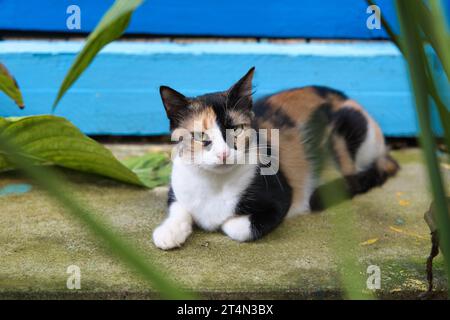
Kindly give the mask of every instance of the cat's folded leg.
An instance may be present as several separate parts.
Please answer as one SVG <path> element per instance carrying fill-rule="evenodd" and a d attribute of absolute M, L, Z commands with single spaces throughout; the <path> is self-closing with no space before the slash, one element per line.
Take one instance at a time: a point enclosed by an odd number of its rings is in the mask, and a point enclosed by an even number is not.
<path fill-rule="evenodd" d="M 232 217 L 225 221 L 222 225 L 222 231 L 229 237 L 234 240 L 242 242 L 251 240 L 254 238 L 253 235 L 252 226 L 249 215 L 244 215 L 240 216 L 236 216 Z"/>
<path fill-rule="evenodd" d="M 279 208 L 272 203 L 266 202 L 261 202 L 261 210 L 255 207 L 255 213 L 249 214 L 236 215 L 228 219 L 222 224 L 221 228 L 224 233 L 232 239 L 240 242 L 256 240 L 264 236 L 276 228 L 282 221 L 286 215 L 287 211 Z"/>
<path fill-rule="evenodd" d="M 187 210 L 184 209 L 179 202 L 174 202 L 170 205 L 168 217 L 163 221 L 161 225 L 156 228 L 153 233 L 153 241 L 156 246 L 161 249 L 166 250 L 181 246 L 192 232 L 192 227 L 193 221 L 192 217 Z"/>

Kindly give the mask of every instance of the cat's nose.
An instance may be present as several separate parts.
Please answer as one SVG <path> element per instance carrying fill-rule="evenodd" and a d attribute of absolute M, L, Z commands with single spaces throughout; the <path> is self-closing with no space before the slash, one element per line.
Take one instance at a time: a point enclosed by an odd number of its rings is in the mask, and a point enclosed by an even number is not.
<path fill-rule="evenodd" d="M 229 150 L 223 150 L 217 153 L 217 155 L 218 159 L 222 161 L 224 161 L 230 154 Z"/>

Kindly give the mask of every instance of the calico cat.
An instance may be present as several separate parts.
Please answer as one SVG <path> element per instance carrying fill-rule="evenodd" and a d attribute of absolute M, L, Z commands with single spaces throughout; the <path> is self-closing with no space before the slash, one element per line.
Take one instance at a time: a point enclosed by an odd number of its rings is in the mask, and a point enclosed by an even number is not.
<path fill-rule="evenodd" d="M 220 230 L 232 239 L 239 241 L 251 241 L 266 235 L 280 224 L 285 217 L 306 213 L 322 208 L 323 204 L 317 191 L 320 171 L 327 155 L 331 155 L 342 174 L 346 192 L 351 196 L 365 192 L 374 187 L 380 186 L 400 169 L 397 162 L 389 156 L 382 133 L 378 125 L 357 102 L 348 98 L 344 93 L 327 87 L 311 86 L 283 91 L 252 103 L 252 80 L 255 68 L 251 70 L 228 90 L 189 98 L 166 86 L 160 87 L 160 92 L 174 138 L 177 142 L 173 156 L 173 167 L 168 198 L 168 216 L 153 232 L 153 241 L 157 247 L 166 250 L 181 246 L 191 233 L 194 224 L 205 230 L 211 231 Z M 249 162 L 247 156 L 255 149 L 260 156 L 262 145 L 266 146 L 266 158 L 259 156 L 257 161 Z M 263 138 L 246 133 L 262 130 L 272 132 Z M 260 161 L 269 158 L 271 163 Z M 273 163 L 272 171 L 266 171 Z"/>

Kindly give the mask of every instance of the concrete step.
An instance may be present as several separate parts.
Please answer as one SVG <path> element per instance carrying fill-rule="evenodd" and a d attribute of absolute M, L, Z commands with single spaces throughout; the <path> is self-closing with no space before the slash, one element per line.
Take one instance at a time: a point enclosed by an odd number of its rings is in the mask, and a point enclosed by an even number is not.
<path fill-rule="evenodd" d="M 167 252 L 156 249 L 151 242 L 151 232 L 164 217 L 166 202 L 166 187 L 147 190 L 116 183 L 106 179 L 65 171 L 77 194 L 103 217 L 110 221 L 113 227 L 144 251 L 150 261 L 157 263 L 167 274 L 187 288 L 206 298 L 337 298 L 344 297 L 337 266 L 340 250 L 348 250 L 356 256 L 361 266 L 361 278 L 367 280 L 366 269 L 372 265 L 379 266 L 381 273 L 381 288 L 376 291 L 377 296 L 385 298 L 415 298 L 426 289 L 425 261 L 430 249 L 429 231 L 422 214 L 428 209 L 430 201 L 424 169 L 417 148 L 394 152 L 394 156 L 403 165 L 399 175 L 382 187 L 356 198 L 351 202 L 353 221 L 346 227 L 356 236 L 353 242 L 346 233 L 340 233 L 335 225 L 348 217 L 349 212 L 338 208 L 317 214 L 302 216 L 287 220 L 271 234 L 259 241 L 248 243 L 237 243 L 219 233 L 209 233 L 197 230 L 182 248 Z M 85 228 L 74 221 L 38 187 L 14 189 L 14 185 L 28 185 L 29 181 L 14 173 L 0 175 L 0 191 L 9 186 L 9 192 L 0 192 L 0 298 L 156 298 L 157 294 L 116 259 L 105 253 L 103 244 L 86 232 Z M 65 272 L 70 264 L 81 268 L 81 290 L 68 290 L 65 285 L 69 275 Z M 444 297 L 446 292 L 443 262 L 439 255 L 435 264 L 435 279 L 438 297 Z M 444 172 L 450 177 L 449 167 L 443 167 Z M 346 244 L 341 248 L 336 248 L 336 244 Z M 125 151 L 121 146 L 120 151 L 123 157 Z"/>

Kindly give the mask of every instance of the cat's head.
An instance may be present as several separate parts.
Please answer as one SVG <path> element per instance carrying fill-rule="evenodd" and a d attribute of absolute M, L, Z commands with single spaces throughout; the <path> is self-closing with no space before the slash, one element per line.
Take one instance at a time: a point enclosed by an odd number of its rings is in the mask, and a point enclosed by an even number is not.
<path fill-rule="evenodd" d="M 173 140 L 178 142 L 178 151 L 177 156 L 202 169 L 219 173 L 231 171 L 238 164 L 245 163 L 245 157 L 254 140 L 251 125 L 253 115 L 252 110 L 252 81 L 255 67 L 253 67 L 237 82 L 226 91 L 211 93 L 196 97 L 188 97 L 167 86 L 160 86 L 160 92 L 165 109 L 170 122 Z"/>

